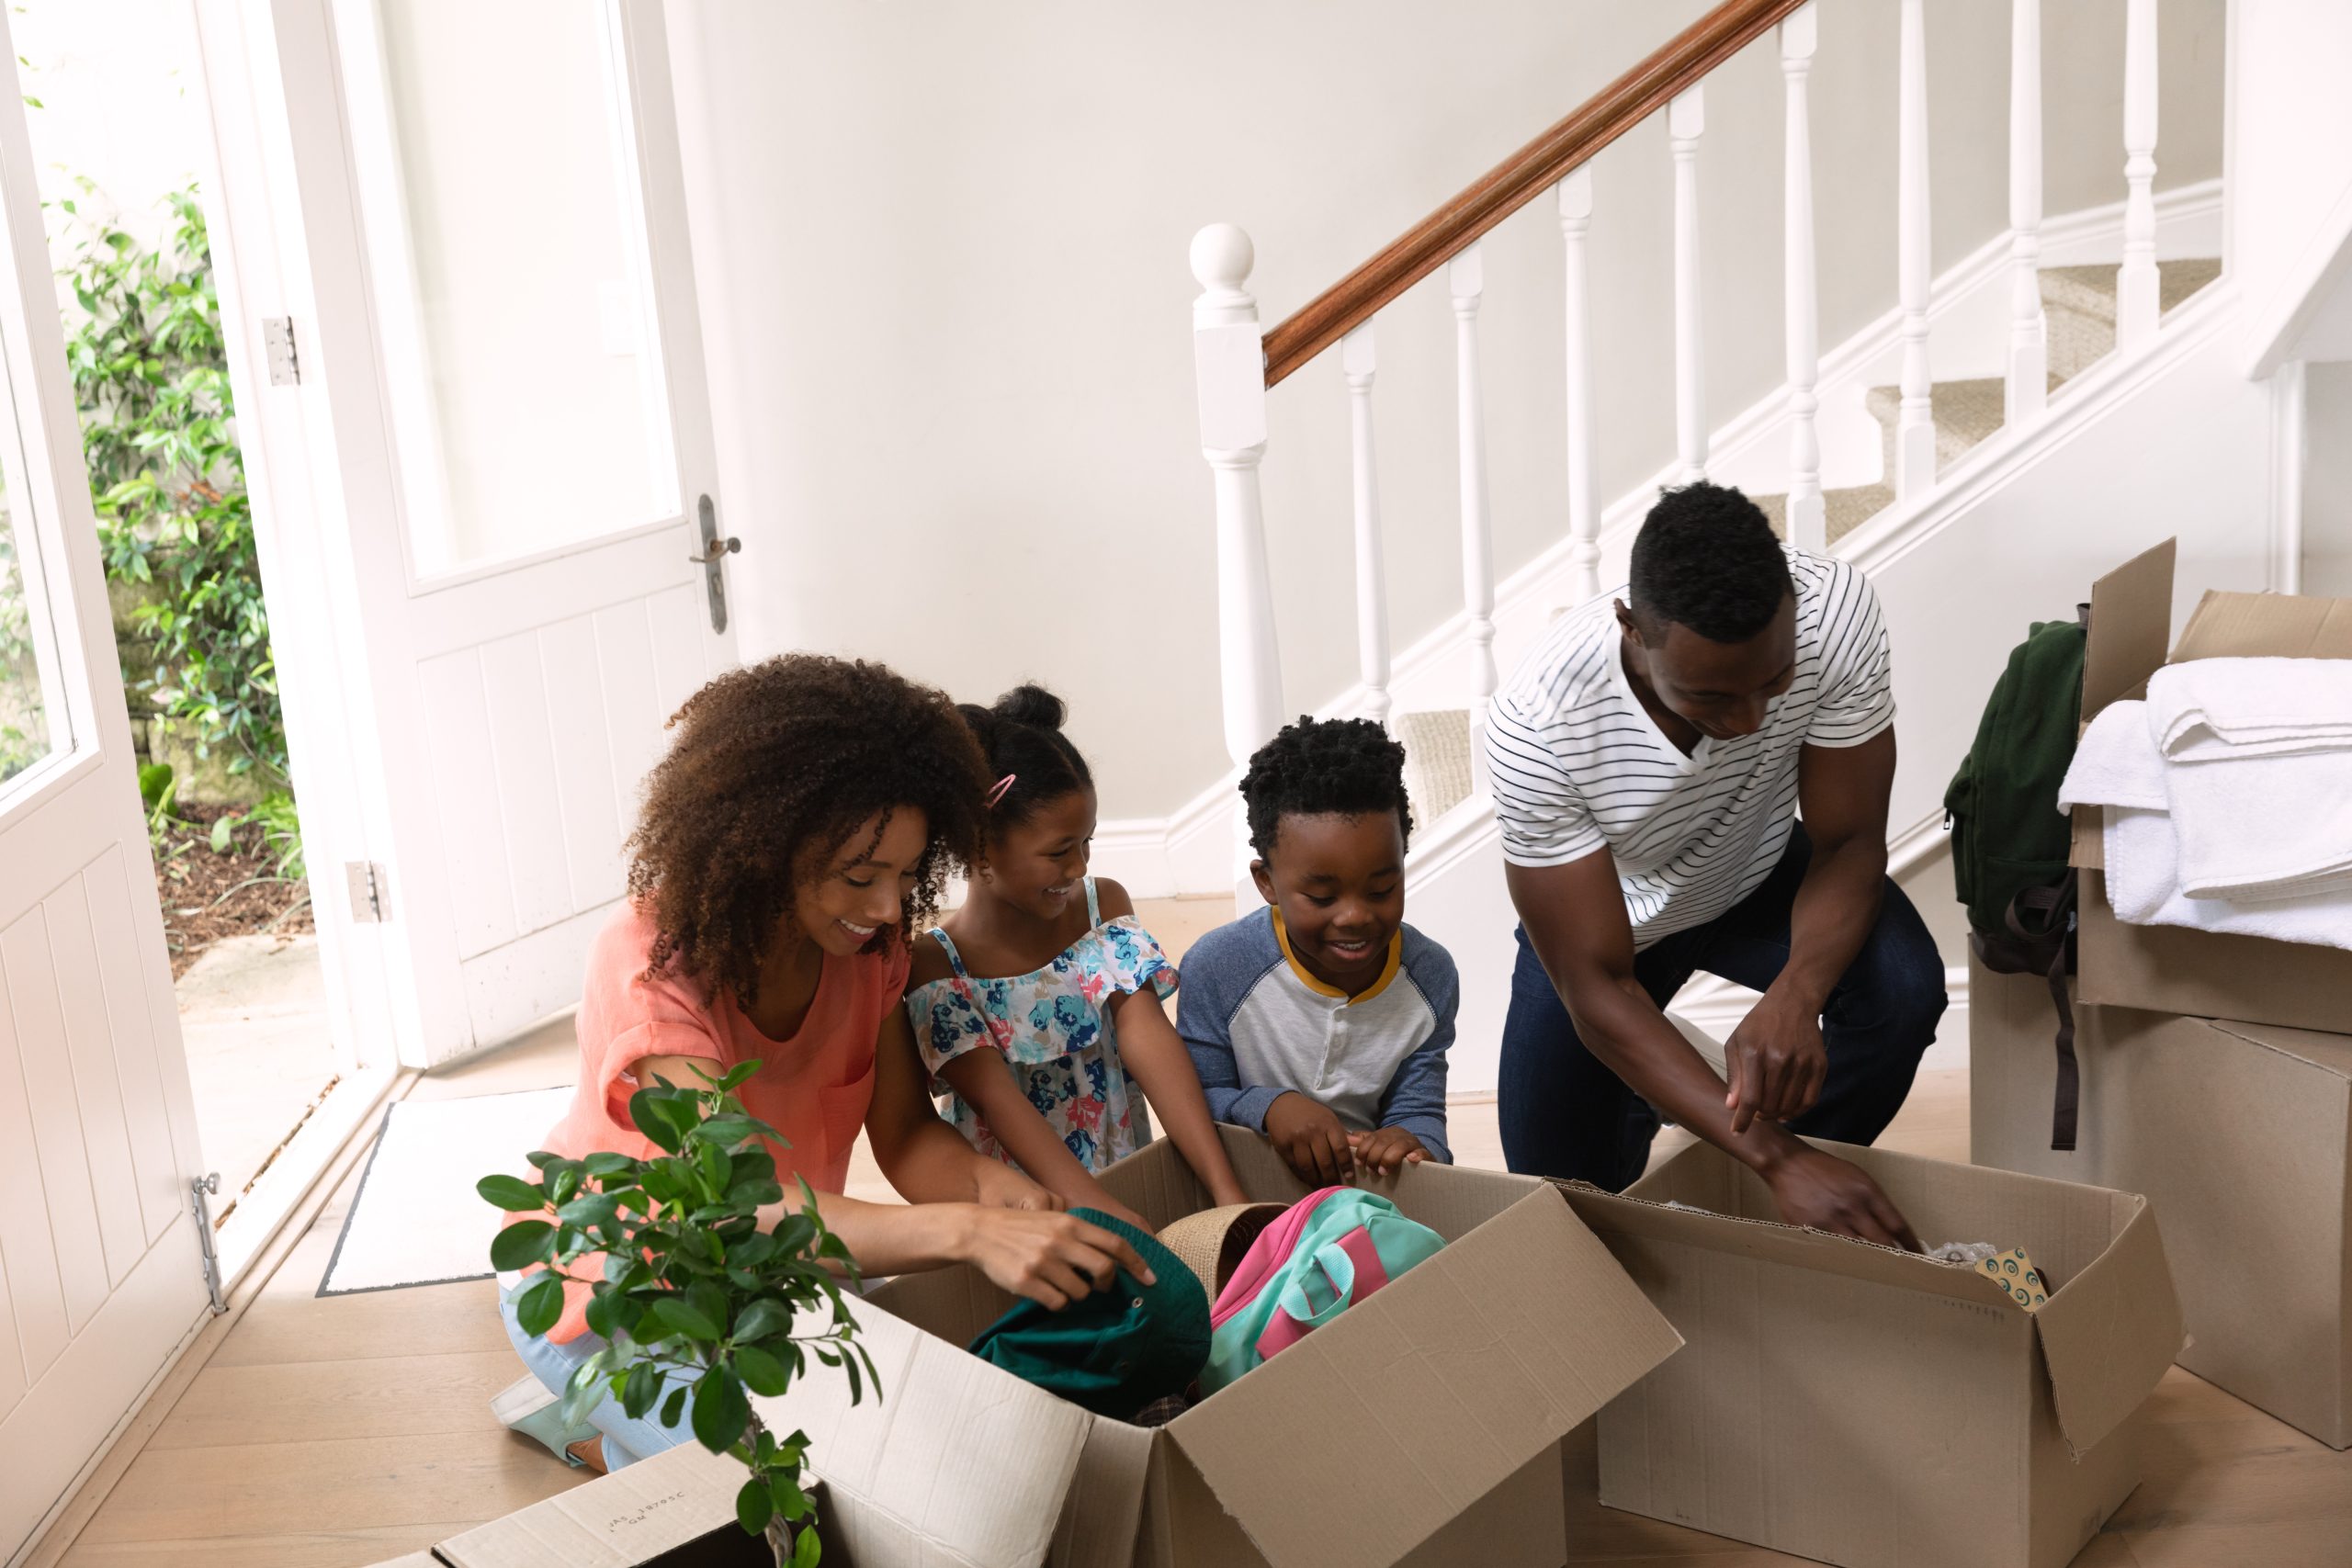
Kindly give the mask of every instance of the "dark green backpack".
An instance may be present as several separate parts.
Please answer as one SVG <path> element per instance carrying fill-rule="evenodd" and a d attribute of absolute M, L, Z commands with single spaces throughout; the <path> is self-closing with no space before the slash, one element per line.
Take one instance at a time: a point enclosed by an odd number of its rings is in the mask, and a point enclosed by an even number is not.
<path fill-rule="evenodd" d="M 1973 745 L 1945 795 L 1956 891 L 1971 919 L 1973 950 L 1984 966 L 1998 973 L 2034 973 L 2047 978 L 2057 1011 L 2057 1077 L 2052 1148 L 2075 1148 L 2080 1082 L 2074 1050 L 2074 1021 L 2064 976 L 2072 970 L 2076 876 L 2068 864 L 2071 826 L 2057 807 L 2058 791 L 2073 758 L 2078 731 L 2086 633 L 2079 620 L 2034 624 L 1992 690 Z"/>

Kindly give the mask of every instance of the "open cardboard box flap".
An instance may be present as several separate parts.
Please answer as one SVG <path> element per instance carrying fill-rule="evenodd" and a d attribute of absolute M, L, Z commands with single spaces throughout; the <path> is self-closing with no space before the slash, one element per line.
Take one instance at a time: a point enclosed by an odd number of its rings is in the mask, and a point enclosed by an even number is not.
<path fill-rule="evenodd" d="M 634 1568 L 734 1520 L 733 1498 L 745 1475 L 738 1462 L 689 1442 L 442 1541 L 423 1560 L 460 1568 L 543 1568 L 553 1562 L 571 1568 Z"/>
<path fill-rule="evenodd" d="M 2030 1314 L 2049 1376 L 2061 1430 L 2077 1454 L 2106 1438 L 2145 1400 L 2178 1353 L 2184 1338 L 2180 1311 L 2152 1209 L 2136 1195 L 1873 1149 L 1807 1140 L 1865 1168 L 1929 1242 L 1978 1241 L 2022 1247 L 2055 1288 L 2048 1302 Z M 1786 1225 L 1760 1179 L 1712 1145 L 1699 1144 L 1679 1151 L 1621 1197 L 1577 1183 L 1558 1184 L 1570 1204 L 1595 1232 L 1655 1239 L 1865 1280 L 1913 1292 L 1978 1303 L 2022 1313 L 1999 1285 L 1973 1270 L 1860 1241 Z"/>
<path fill-rule="evenodd" d="M 1170 1425 L 1169 1434 L 1269 1562 L 1280 1568 L 1329 1568 L 1399 1559 L 1399 1545 L 1424 1540 L 1681 1346 L 1681 1340 L 1582 1223 L 1540 1189 L 1358 1306 Z M 1301 1499 L 1342 1497 L 1348 1507 L 1302 1507 Z"/>
<path fill-rule="evenodd" d="M 1029 1568 L 1045 1560 L 1092 1422 L 1088 1413 L 920 1330 L 869 1301 L 855 1307 L 861 1338 L 876 1363 L 883 1395 L 852 1403 L 846 1378 L 815 1364 L 782 1399 L 752 1401 L 762 1418 L 782 1435 L 803 1429 L 810 1438 L 809 1461 L 831 1491 L 855 1499 L 862 1535 L 890 1534 L 892 1554 L 860 1553 L 865 1560 L 964 1568 Z"/>

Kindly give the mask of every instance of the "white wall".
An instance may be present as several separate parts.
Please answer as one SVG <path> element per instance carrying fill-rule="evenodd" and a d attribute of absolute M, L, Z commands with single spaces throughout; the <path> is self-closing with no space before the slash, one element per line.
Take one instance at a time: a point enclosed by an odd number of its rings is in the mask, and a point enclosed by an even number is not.
<path fill-rule="evenodd" d="M 748 0 L 710 0 L 672 12 L 706 334 L 712 345 L 724 493 L 746 547 L 738 575 L 747 654 L 800 646 L 873 655 L 975 698 L 1034 674 L 1065 692 L 1113 818 L 1170 811 L 1224 769 L 1216 664 L 1211 510 L 1192 404 L 1186 243 L 1203 222 L 1236 220 L 1257 239 L 1262 315 L 1275 321 L 1702 10 L 1702 0 L 1474 0 L 1438 17 L 1404 0 L 1114 8 L 1058 0 L 995 6 L 780 7 Z M 1746 406 L 1780 378 L 1781 73 L 1768 38 L 1711 81 L 1702 166 L 1710 405 L 1718 418 Z M 1653 473 L 1671 450 L 1669 164 L 1660 125 L 1643 125 L 1598 160 L 1593 263 L 1601 367 L 1600 491 L 1605 501 Z M 1893 304 L 1894 7 L 1871 0 L 1824 0 L 1814 98 L 1825 345 Z M 1353 679 L 1344 395 L 1335 363 L 1317 362 L 1275 391 L 1264 480 L 1289 706 L 1306 710 Z M 1543 199 L 1489 240 L 1485 324 L 1497 566 L 1509 572 L 1563 530 L 1557 221 Z M 1392 630 L 1400 648 L 1459 605 L 1450 319 L 1440 277 L 1393 306 L 1381 323 L 1380 412 Z M 1937 267 L 1950 264 L 2006 225 L 2007 6 L 1929 0 Z M 2121 0 L 2068 0 L 2045 21 L 2050 211 L 2120 199 Z M 2219 174 L 2221 0 L 2165 0 L 2160 188 Z"/>
<path fill-rule="evenodd" d="M 2258 329 L 2294 303 L 2281 295 L 2295 289 L 2315 247 L 2333 248 L 2336 236 L 2323 232 L 2338 200 L 2352 184 L 2352 94 L 2346 91 L 2346 67 L 2352 62 L 2352 7 L 2337 0 L 2235 0 L 2236 75 L 2244 86 L 2232 107 L 2235 144 L 2232 153 L 2233 264 L 2247 302 L 2249 325 Z"/>
<path fill-rule="evenodd" d="M 2304 544 L 2301 591 L 2312 594 L 2352 597 L 2352 363 L 2310 364 L 2306 373 L 2306 450 L 2303 499 Z"/>

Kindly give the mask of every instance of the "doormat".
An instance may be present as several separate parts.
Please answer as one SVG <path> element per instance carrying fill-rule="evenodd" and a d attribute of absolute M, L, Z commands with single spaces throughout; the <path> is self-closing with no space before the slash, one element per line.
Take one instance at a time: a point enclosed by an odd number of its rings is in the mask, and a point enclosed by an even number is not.
<path fill-rule="evenodd" d="M 481 1177 L 502 1171 L 534 1179 L 526 1155 L 541 1146 L 571 1101 L 573 1089 L 565 1087 L 445 1100 L 401 1100 L 390 1105 L 317 1294 L 326 1296 L 492 1277 L 487 1254 L 503 1215 L 475 1191 Z"/>

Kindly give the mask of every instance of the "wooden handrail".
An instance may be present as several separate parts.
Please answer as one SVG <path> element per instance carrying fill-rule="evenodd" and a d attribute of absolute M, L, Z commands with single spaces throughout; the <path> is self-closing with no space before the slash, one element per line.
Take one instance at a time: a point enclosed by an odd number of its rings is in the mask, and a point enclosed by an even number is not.
<path fill-rule="evenodd" d="M 1690 86 L 1803 4 L 1804 0 L 1726 0 L 1696 22 L 1264 335 L 1267 386 L 1272 386 L 1309 361 L 1568 173 Z"/>

